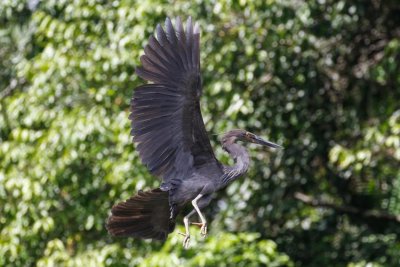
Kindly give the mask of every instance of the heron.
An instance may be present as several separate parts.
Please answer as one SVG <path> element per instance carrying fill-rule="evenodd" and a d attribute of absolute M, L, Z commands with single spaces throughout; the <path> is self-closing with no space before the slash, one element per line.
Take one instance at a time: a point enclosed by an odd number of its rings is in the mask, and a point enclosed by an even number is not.
<path fill-rule="evenodd" d="M 281 148 L 281 146 L 242 129 L 235 129 L 224 134 L 221 140 L 222 147 L 234 160 L 234 166 L 223 165 L 215 156 L 203 122 L 200 107 L 200 98 L 202 94 L 202 81 L 200 71 L 200 30 L 198 22 L 193 24 L 190 16 L 184 25 L 179 17 L 175 18 L 175 28 L 170 18 L 166 17 L 164 28 L 159 24 L 155 27 L 156 34 L 150 36 L 147 44 L 144 48 L 144 55 L 140 56 L 141 66 L 136 68 L 136 75 L 149 82 L 134 89 L 130 107 L 131 134 L 142 162 L 152 174 L 160 178 L 161 182 L 158 188 L 147 191 L 141 191 L 127 200 L 113 206 L 105 228 L 112 235 L 165 241 L 168 235 L 174 231 L 177 216 L 182 212 L 184 207 L 191 204 L 194 209 L 182 218 L 185 230 L 183 241 L 184 249 L 189 247 L 191 235 L 189 229 L 191 224 L 199 226 L 201 236 L 207 236 L 207 221 L 202 210 L 208 206 L 215 193 L 246 173 L 250 160 L 247 150 L 238 141 L 253 143 L 272 148 Z M 190 217 L 197 213 L 200 222 L 191 222 Z"/>

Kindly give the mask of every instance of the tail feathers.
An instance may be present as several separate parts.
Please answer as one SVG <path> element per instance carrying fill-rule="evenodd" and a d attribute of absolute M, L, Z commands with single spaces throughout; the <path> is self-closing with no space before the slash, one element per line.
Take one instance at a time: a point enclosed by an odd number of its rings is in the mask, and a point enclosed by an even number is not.
<path fill-rule="evenodd" d="M 119 203 L 112 208 L 112 214 L 108 219 L 106 227 L 109 233 L 114 236 L 127 236 L 148 239 L 165 240 L 170 232 L 174 231 L 175 223 L 175 218 L 170 219 L 169 193 L 158 189 L 154 189 L 146 192 L 141 191 L 137 195 L 132 197 L 124 202 Z"/>

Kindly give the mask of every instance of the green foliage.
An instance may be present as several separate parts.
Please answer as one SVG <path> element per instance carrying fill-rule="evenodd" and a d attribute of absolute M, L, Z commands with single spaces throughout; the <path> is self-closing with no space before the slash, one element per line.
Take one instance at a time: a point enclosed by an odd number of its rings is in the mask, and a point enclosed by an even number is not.
<path fill-rule="evenodd" d="M 400 89 L 400 21 L 397 1 L 335 1 L 331 0 L 293 1 L 175 1 L 147 0 L 143 1 L 52 0 L 42 1 L 1 1 L 0 7 L 0 266 L 179 266 L 294 266 L 398 266 L 400 262 L 398 222 L 386 218 L 400 214 Z M 143 82 L 133 75 L 144 45 L 156 25 L 168 16 L 190 16 L 201 23 L 202 34 L 201 45 L 204 92 L 202 103 L 203 116 L 218 157 L 227 162 L 226 156 L 218 145 L 218 137 L 213 135 L 234 128 L 245 128 L 284 145 L 284 152 L 263 151 L 250 145 L 253 161 L 250 173 L 221 192 L 208 210 L 212 232 L 204 241 L 195 235 L 192 249 L 183 251 L 176 231 L 165 244 L 128 239 L 112 239 L 105 231 L 104 224 L 113 203 L 127 198 L 140 189 L 156 187 L 158 183 L 140 162 L 129 137 L 129 103 L 133 88 Z M 356 214 L 340 212 L 334 208 L 322 209 L 310 206 L 292 197 L 297 191 L 338 206 L 350 207 L 360 212 Z M 361 215 L 371 210 L 385 216 L 372 218 Z"/>
<path fill-rule="evenodd" d="M 181 245 L 181 239 L 179 235 L 172 235 L 170 239 L 157 251 L 153 252 L 142 249 L 134 250 L 125 248 L 112 244 L 96 249 L 84 251 L 71 258 L 69 254 L 68 249 L 59 239 L 52 240 L 48 245 L 44 253 L 44 257 L 38 261 L 38 266 L 91 266 L 118 266 L 122 265 L 139 266 L 219 266 L 258 266 L 262 265 L 273 266 L 293 266 L 289 259 L 289 257 L 276 251 L 277 247 L 273 241 L 267 240 L 259 240 L 259 234 L 244 233 L 238 234 L 221 233 L 216 235 L 210 236 L 206 242 L 193 242 L 194 247 L 188 250 L 184 250 Z M 150 246 L 148 242 L 142 246 Z M 183 227 L 179 230 L 184 231 Z"/>

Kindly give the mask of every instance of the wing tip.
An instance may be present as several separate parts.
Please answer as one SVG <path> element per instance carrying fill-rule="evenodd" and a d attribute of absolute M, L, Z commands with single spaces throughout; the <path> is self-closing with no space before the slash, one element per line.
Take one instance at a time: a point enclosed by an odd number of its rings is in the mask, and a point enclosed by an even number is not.
<path fill-rule="evenodd" d="M 192 18 L 190 15 L 187 19 L 187 23 L 186 21 L 187 25 L 188 28 L 192 26 Z"/>
<path fill-rule="evenodd" d="M 194 28 L 193 29 L 193 33 L 196 34 L 200 34 L 200 29 L 199 22 L 195 22 Z"/>
<path fill-rule="evenodd" d="M 188 16 L 187 20 L 186 21 L 186 33 L 191 32 L 193 32 L 193 34 L 198 34 L 200 33 L 200 29 L 199 22 L 197 21 L 195 21 L 193 25 L 193 20 L 192 16 Z M 174 29 L 172 21 L 174 20 L 176 29 L 183 28 L 183 25 L 182 20 L 180 16 L 177 16 L 172 19 L 168 16 L 167 16 L 165 20 L 165 27 L 170 26 Z M 163 29 L 161 25 L 159 24 L 157 24 L 157 29 L 159 26 L 162 30 Z"/>

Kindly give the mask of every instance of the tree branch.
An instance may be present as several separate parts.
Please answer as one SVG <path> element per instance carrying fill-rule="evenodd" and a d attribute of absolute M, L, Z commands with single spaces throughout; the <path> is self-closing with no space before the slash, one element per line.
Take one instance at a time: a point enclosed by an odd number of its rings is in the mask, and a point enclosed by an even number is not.
<path fill-rule="evenodd" d="M 310 206 L 317 207 L 328 208 L 333 209 L 339 212 L 344 213 L 361 216 L 366 218 L 377 219 L 396 222 L 396 223 L 400 223 L 400 215 L 394 215 L 384 212 L 377 210 L 363 210 L 353 206 L 343 205 L 338 205 L 324 201 L 316 199 L 310 196 L 304 194 L 300 192 L 296 192 L 294 195 L 295 198 Z"/>

